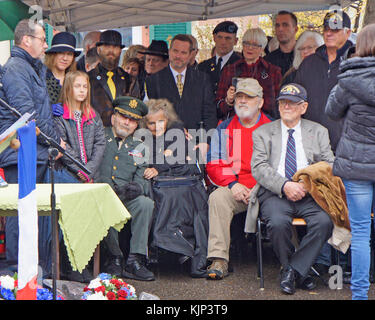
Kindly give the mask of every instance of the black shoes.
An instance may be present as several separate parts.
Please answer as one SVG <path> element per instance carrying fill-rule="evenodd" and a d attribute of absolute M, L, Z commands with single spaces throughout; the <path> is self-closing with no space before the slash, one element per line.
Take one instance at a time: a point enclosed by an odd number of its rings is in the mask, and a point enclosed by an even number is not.
<path fill-rule="evenodd" d="M 122 259 L 124 258 L 115 256 L 110 259 L 105 268 L 107 274 L 115 275 L 117 277 L 121 277 L 123 273 L 123 268 Z"/>
<path fill-rule="evenodd" d="M 281 276 L 280 285 L 281 291 L 285 293 L 290 295 L 295 293 L 295 287 L 305 290 L 312 290 L 316 288 L 316 284 L 313 278 L 309 274 L 305 277 L 300 276 L 298 272 L 297 272 L 290 266 L 289 266 L 281 270 Z"/>
<path fill-rule="evenodd" d="M 72 281 L 83 283 L 89 283 L 92 279 L 93 281 L 93 276 L 86 266 L 85 270 L 84 268 L 81 274 L 77 271 L 70 270 L 67 275 L 67 280 Z"/>
<path fill-rule="evenodd" d="M 296 276 L 295 275 L 295 271 L 289 266 L 287 267 L 282 269 L 281 273 L 280 286 L 282 292 L 290 295 L 295 293 L 295 280 Z"/>
<path fill-rule="evenodd" d="M 151 281 L 155 280 L 155 278 L 154 273 L 147 269 L 145 265 L 137 259 L 135 259 L 135 260 L 131 262 L 126 264 L 123 274 L 124 277 L 136 280 L 145 281 Z"/>
<path fill-rule="evenodd" d="M 297 278 L 297 287 L 304 290 L 308 290 L 308 291 L 312 290 L 316 288 L 316 284 L 313 277 L 309 275 L 304 278 L 298 275 Z"/>

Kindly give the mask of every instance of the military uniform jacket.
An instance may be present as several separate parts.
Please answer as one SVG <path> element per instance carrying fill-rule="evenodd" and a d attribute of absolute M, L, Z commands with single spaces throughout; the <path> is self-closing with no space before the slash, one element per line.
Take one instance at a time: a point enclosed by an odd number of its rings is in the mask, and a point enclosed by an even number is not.
<path fill-rule="evenodd" d="M 139 183 L 143 188 L 145 195 L 148 191 L 148 181 L 143 177 L 144 171 L 148 166 L 147 157 L 145 157 L 145 145 L 139 140 L 134 139 L 132 135 L 126 138 L 123 142 L 120 148 L 118 148 L 117 142 L 111 127 L 106 127 L 105 131 L 106 147 L 103 159 L 99 170 L 100 172 L 100 176 L 97 182 L 108 183 L 113 189 L 115 185 L 121 187 L 130 182 L 135 181 Z"/>
<path fill-rule="evenodd" d="M 214 93 L 215 98 L 216 94 L 218 85 L 220 79 L 221 73 L 224 67 L 235 62 L 240 59 L 241 59 L 241 55 L 234 51 L 224 66 L 223 65 L 220 71 L 216 67 L 216 56 L 213 57 L 202 62 L 198 65 L 198 70 L 209 74 L 213 85 Z"/>
<path fill-rule="evenodd" d="M 113 98 L 107 83 L 108 78 L 107 75 L 108 70 L 106 70 L 100 63 L 95 69 L 91 70 L 88 74 L 89 74 L 91 89 L 91 103 L 93 107 L 100 115 L 102 120 L 105 127 L 111 126 L 111 116 L 113 112 L 113 106 L 112 104 Z M 122 68 L 119 67 L 111 72 L 114 72 L 113 81 L 116 87 L 116 97 L 129 95 L 131 80 L 129 74 L 125 72 Z"/>

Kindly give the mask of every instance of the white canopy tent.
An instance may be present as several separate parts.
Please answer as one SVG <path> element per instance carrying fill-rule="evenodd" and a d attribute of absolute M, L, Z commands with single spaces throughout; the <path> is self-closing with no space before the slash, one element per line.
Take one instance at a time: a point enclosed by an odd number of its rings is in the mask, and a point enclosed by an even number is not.
<path fill-rule="evenodd" d="M 347 0 L 311 0 L 307 1 L 299 0 L 189 0 L 162 0 L 158 1 L 152 0 L 23 0 L 28 6 L 39 5 L 43 10 L 43 15 L 49 18 L 51 24 L 59 29 L 64 28 L 68 31 L 88 31 L 92 30 L 171 23 L 221 18 L 246 16 L 277 12 L 281 10 L 296 11 L 319 10 L 329 9 L 333 4 L 345 6 L 355 1 Z"/>

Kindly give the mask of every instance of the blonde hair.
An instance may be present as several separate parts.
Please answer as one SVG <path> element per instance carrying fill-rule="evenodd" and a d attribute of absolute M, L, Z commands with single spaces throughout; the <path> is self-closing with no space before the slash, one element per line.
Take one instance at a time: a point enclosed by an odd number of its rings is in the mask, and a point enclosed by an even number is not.
<path fill-rule="evenodd" d="M 56 57 L 58 53 L 47 53 L 49 54 L 45 54 L 44 63 L 48 69 L 52 71 L 55 65 L 55 63 Z M 73 54 L 73 60 L 71 64 L 65 71 L 65 73 L 66 73 L 77 70 L 76 63 L 74 56 Z"/>
<path fill-rule="evenodd" d="M 141 45 L 131 45 L 128 49 L 124 54 L 124 55 L 121 67 L 124 69 L 126 65 L 128 60 L 131 58 L 136 58 L 138 53 L 138 52 L 147 50 L 148 49 Z"/>
<path fill-rule="evenodd" d="M 87 73 L 80 71 L 73 71 L 66 74 L 63 86 L 61 92 L 60 102 L 67 105 L 69 109 L 72 104 L 73 98 L 73 87 L 75 79 L 80 76 L 86 79 L 87 83 L 87 97 L 81 103 L 80 109 L 83 114 L 88 118 L 92 110 L 90 98 L 91 94 L 91 91 L 89 77 Z"/>
<path fill-rule="evenodd" d="M 243 41 L 253 41 L 257 43 L 262 46 L 263 51 L 264 50 L 268 43 L 268 40 L 266 35 L 262 29 L 258 28 L 251 28 L 253 29 L 248 29 L 244 34 L 242 40 Z"/>
<path fill-rule="evenodd" d="M 148 106 L 148 112 L 146 116 L 141 120 L 140 125 L 143 129 L 147 127 L 147 119 L 148 115 L 154 114 L 160 111 L 162 111 L 167 119 L 168 120 L 167 127 L 168 127 L 173 123 L 177 122 L 181 122 L 172 104 L 169 100 L 165 99 L 151 99 L 144 103 Z"/>

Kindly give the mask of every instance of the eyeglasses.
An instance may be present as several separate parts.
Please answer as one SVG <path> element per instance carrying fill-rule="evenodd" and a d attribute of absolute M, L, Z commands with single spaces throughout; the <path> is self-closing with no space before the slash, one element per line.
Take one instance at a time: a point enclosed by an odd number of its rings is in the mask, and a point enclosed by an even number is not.
<path fill-rule="evenodd" d="M 304 46 L 306 47 L 301 47 L 296 50 L 299 50 L 300 52 L 305 51 L 309 51 L 314 50 L 318 47 L 314 46 Z"/>
<path fill-rule="evenodd" d="M 43 42 L 41 43 L 45 43 L 46 42 L 46 38 L 44 36 L 43 38 L 37 37 L 33 35 L 27 35 L 29 36 L 40 40 L 41 41 Z"/>
<path fill-rule="evenodd" d="M 284 108 L 287 105 L 292 108 L 296 108 L 301 105 L 302 105 L 304 101 L 297 102 L 293 102 L 289 100 L 279 100 L 278 102 L 280 107 Z"/>
<path fill-rule="evenodd" d="M 261 48 L 263 46 L 258 44 L 257 44 L 246 41 L 243 41 L 242 43 L 243 47 L 257 48 Z"/>

